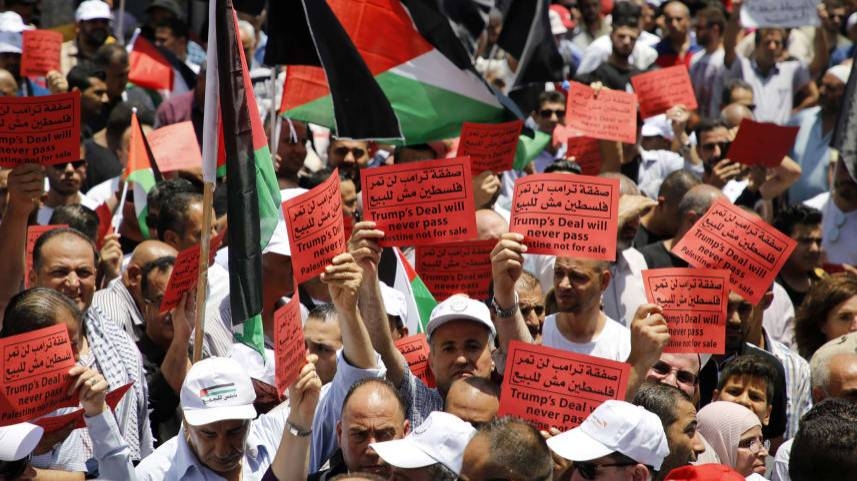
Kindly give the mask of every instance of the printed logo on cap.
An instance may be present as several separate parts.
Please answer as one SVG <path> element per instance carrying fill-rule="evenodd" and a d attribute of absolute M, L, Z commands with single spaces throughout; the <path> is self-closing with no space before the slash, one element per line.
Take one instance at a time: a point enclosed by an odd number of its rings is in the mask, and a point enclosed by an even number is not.
<path fill-rule="evenodd" d="M 224 401 L 238 396 L 238 392 L 234 383 L 226 383 L 228 384 L 223 384 L 206 387 L 200 390 L 199 396 L 204 405 L 218 401 Z"/>
<path fill-rule="evenodd" d="M 459 298 L 453 300 L 450 304 L 450 309 L 455 312 L 463 312 L 467 310 L 468 304 L 469 299 L 465 298 Z"/>

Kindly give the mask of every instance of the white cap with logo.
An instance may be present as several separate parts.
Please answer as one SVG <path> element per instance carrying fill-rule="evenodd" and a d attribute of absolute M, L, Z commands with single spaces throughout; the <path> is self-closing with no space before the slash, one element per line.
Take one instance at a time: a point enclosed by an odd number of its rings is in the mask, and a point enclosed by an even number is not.
<path fill-rule="evenodd" d="M 467 320 L 475 322 L 484 326 L 489 329 L 492 335 L 496 335 L 495 327 L 491 319 L 490 311 L 484 303 L 471 298 L 464 294 L 456 294 L 448 298 L 435 306 L 430 315 L 430 319 L 426 329 L 427 336 L 430 338 L 436 329 L 449 322 L 457 320 Z"/>
<path fill-rule="evenodd" d="M 401 439 L 370 444 L 380 457 L 389 464 L 396 467 L 408 469 L 425 467 L 440 463 L 459 475 L 462 467 L 463 457 L 465 448 L 476 432 L 472 425 L 451 414 L 440 411 L 434 411 L 417 427 L 405 437 Z"/>
<path fill-rule="evenodd" d="M 37 425 L 26 422 L 0 427 L 0 460 L 5 462 L 16 461 L 26 457 L 35 449 L 44 432 L 43 428 Z"/>
<path fill-rule="evenodd" d="M 655 470 L 659 470 L 665 457 L 669 454 L 666 436 L 659 417 L 641 407 L 622 401 L 608 400 L 596 408 L 578 427 L 548 439 L 547 443 L 551 450 L 560 456 L 573 461 L 588 461 L 618 452 L 644 465 L 650 466 Z"/>
<path fill-rule="evenodd" d="M 180 392 L 180 401 L 185 419 L 192 427 L 225 420 L 245 420 L 254 419 L 257 414 L 253 405 L 256 397 L 251 378 L 240 364 L 233 359 L 221 357 L 211 357 L 195 363 L 188 372 Z"/>

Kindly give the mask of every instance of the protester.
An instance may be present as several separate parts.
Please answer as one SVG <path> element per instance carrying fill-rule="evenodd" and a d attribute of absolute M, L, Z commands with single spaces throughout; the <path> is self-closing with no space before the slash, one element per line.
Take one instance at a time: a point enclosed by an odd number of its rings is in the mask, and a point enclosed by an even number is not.
<path fill-rule="evenodd" d="M 811 287 L 818 282 L 826 275 L 821 268 L 821 262 L 823 258 L 821 225 L 822 219 L 821 212 L 813 208 L 799 204 L 793 204 L 780 211 L 773 224 L 779 231 L 795 240 L 797 245 L 777 277 L 777 283 L 784 287 L 794 307 L 799 308 L 802 304 Z M 782 330 L 788 330 L 787 326 Z"/>
<path fill-rule="evenodd" d="M 63 43 L 61 53 L 61 70 L 64 75 L 68 75 L 72 68 L 79 64 L 93 60 L 98 49 L 107 42 L 116 41 L 111 37 L 109 27 L 112 16 L 109 4 L 101 0 L 85 0 L 79 4 L 74 14 L 75 28 L 76 34 L 74 38 Z"/>
<path fill-rule="evenodd" d="M 483 426 L 467 445 L 464 453 L 460 478 L 464 481 L 488 481 L 492 479 L 510 479 L 518 481 L 548 481 L 553 479 L 553 466 L 550 451 L 544 439 L 537 430 L 528 423 L 512 417 L 503 417 Z"/>
<path fill-rule="evenodd" d="M 789 469 L 790 479 L 794 481 L 831 481 L 846 478 L 857 469 L 855 465 L 855 448 L 857 441 L 857 405 L 849 401 L 832 399 L 821 402 L 812 409 L 801 422 L 801 427 L 794 441 Z"/>
<path fill-rule="evenodd" d="M 812 286 L 803 303 L 796 312 L 795 321 L 795 337 L 797 350 L 804 358 L 809 359 L 818 348 L 826 342 L 853 331 L 857 330 L 857 277 L 849 273 L 838 273 L 823 279 Z"/>
<path fill-rule="evenodd" d="M 761 424 L 757 416 L 747 408 L 734 403 L 718 401 L 705 406 L 697 414 L 698 428 L 704 437 L 709 441 L 723 463 L 733 468 L 741 475 L 747 477 L 754 473 L 764 475 L 766 471 L 764 459 L 768 454 L 767 443 L 762 436 Z"/>

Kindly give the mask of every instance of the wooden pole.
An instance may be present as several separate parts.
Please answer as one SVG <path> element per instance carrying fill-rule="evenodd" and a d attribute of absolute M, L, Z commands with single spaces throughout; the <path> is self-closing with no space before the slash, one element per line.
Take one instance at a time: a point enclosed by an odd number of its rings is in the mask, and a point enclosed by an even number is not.
<path fill-rule="evenodd" d="M 194 340 L 192 362 L 195 363 L 201 359 L 204 336 L 204 325 L 207 289 L 207 272 L 209 264 L 213 203 L 213 197 L 214 183 L 205 181 L 203 193 L 203 223 L 200 243 L 199 276 L 196 292 Z"/>

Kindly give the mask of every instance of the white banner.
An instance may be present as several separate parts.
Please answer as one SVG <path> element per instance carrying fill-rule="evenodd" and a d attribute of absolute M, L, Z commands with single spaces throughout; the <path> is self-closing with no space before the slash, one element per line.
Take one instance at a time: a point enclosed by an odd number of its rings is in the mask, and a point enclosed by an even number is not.
<path fill-rule="evenodd" d="M 819 19 L 817 13 L 818 0 L 745 0 L 741 12 L 741 25 L 747 28 L 772 27 L 786 27 L 819 26 Z"/>

